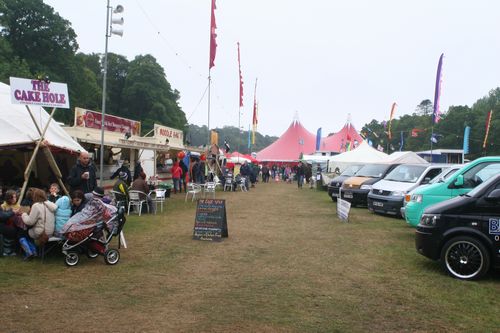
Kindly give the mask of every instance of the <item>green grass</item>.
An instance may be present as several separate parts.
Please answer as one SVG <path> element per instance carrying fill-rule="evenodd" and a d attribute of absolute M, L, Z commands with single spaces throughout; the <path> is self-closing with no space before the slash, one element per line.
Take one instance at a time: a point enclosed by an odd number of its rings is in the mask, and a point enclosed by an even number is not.
<path fill-rule="evenodd" d="M 37 331 L 70 329 L 75 331 L 236 332 L 364 332 L 368 331 L 495 332 L 500 326 L 500 317 L 497 313 L 500 282 L 498 271 L 477 282 L 465 282 L 450 278 L 442 272 L 438 264 L 417 254 L 414 247 L 414 231 L 401 220 L 374 215 L 361 208 L 352 209 L 349 223 L 338 221 L 334 205 L 325 192 L 306 189 L 298 190 L 294 184 L 261 184 L 247 193 L 217 193 L 217 197 L 226 199 L 229 237 L 219 244 L 191 240 L 194 221 L 195 205 L 179 194 L 167 203 L 164 215 L 130 216 L 125 227 L 125 234 L 129 248 L 121 250 L 122 259 L 116 266 L 106 266 L 101 257 L 93 260 L 82 258 L 77 267 L 65 268 L 62 256 L 54 252 L 43 265 L 39 261 L 23 262 L 18 258 L 1 258 L 0 263 L 0 297 L 2 331 Z M 52 317 L 54 321 L 43 320 Z"/>

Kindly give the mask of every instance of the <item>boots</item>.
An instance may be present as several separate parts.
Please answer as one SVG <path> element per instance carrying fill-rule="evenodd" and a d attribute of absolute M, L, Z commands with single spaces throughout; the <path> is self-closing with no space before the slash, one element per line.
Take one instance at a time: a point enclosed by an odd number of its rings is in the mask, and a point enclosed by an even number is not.
<path fill-rule="evenodd" d="M 28 239 L 25 237 L 23 237 L 19 239 L 19 243 L 22 249 L 25 253 L 24 260 L 27 260 L 33 257 L 34 255 L 30 247 Z"/>
<path fill-rule="evenodd" d="M 30 249 L 34 257 L 38 256 L 37 249 L 37 248 L 33 241 L 29 239 L 28 240 L 28 244 Z"/>

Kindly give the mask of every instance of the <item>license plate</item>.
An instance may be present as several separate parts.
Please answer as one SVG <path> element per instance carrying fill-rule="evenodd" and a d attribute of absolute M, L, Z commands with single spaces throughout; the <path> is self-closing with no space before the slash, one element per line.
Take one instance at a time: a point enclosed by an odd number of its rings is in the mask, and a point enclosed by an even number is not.
<path fill-rule="evenodd" d="M 381 202 L 374 201 L 373 204 L 373 206 L 382 207 L 383 207 L 383 203 Z"/>
<path fill-rule="evenodd" d="M 333 192 L 331 195 L 333 197 L 338 197 L 338 193 Z"/>
<path fill-rule="evenodd" d="M 344 194 L 344 198 L 351 198 L 352 199 L 353 198 L 353 194 L 349 192 L 345 192 Z"/>

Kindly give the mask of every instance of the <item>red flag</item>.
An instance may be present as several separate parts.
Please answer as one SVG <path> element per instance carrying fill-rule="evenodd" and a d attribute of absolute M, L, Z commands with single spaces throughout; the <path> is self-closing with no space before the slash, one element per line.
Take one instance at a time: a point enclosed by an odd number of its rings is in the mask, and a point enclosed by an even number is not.
<path fill-rule="evenodd" d="M 411 137 L 418 137 L 419 133 L 419 132 L 423 131 L 422 129 L 414 128 L 411 131 Z"/>
<path fill-rule="evenodd" d="M 483 149 L 487 148 L 486 147 L 487 142 L 490 128 L 492 115 L 492 110 L 490 110 L 487 117 L 486 124 L 486 130 L 485 137 L 483 143 Z"/>
<path fill-rule="evenodd" d="M 217 35 L 215 31 L 217 27 L 216 24 L 215 17 L 215 13 L 216 5 L 215 0 L 212 0 L 211 13 L 210 35 L 210 50 L 209 69 L 210 69 L 216 64 L 214 64 L 216 53 L 216 49 L 217 45 L 216 40 Z"/>
<path fill-rule="evenodd" d="M 243 107 L 243 82 L 241 69 L 240 56 L 240 46 L 239 42 L 237 42 L 238 50 L 238 61 L 239 71 L 240 87 L 239 91 L 240 95 L 240 107 Z"/>

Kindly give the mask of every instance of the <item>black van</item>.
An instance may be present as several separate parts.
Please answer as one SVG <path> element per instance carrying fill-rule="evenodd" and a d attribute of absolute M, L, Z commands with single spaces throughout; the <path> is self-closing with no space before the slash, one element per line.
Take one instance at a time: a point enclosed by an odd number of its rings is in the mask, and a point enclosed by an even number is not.
<path fill-rule="evenodd" d="M 363 165 L 354 164 L 356 165 L 351 165 L 344 170 L 341 174 L 333 179 L 328 186 L 328 193 L 329 197 L 331 197 L 333 201 L 337 201 L 337 198 L 339 194 L 339 190 L 346 179 L 351 177 L 355 175 L 357 171 L 363 167 Z"/>
<path fill-rule="evenodd" d="M 416 248 L 419 253 L 433 260 L 440 260 L 443 267 L 450 275 L 458 279 L 469 280 L 477 279 L 484 275 L 492 266 L 500 269 L 500 174 L 492 177 L 468 193 L 429 207 L 425 210 L 417 227 L 416 234 Z"/>

